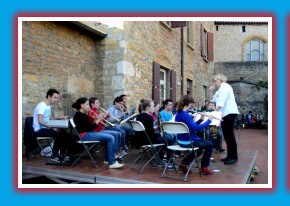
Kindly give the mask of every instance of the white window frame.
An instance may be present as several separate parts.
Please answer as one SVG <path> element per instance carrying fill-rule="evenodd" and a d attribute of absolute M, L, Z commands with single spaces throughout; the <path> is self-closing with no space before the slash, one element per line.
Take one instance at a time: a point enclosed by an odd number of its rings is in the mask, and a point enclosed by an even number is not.
<path fill-rule="evenodd" d="M 160 95 L 160 104 L 162 104 L 162 102 L 166 100 L 166 96 L 167 92 L 166 93 L 165 89 L 161 89 L 163 85 L 163 88 L 166 88 L 167 83 L 167 79 L 166 72 L 167 74 L 166 70 L 162 69 L 160 69 L 160 90 L 161 88 Z M 164 80 L 161 80 L 161 73 L 165 74 L 164 75 Z M 163 90 L 163 97 L 161 96 L 162 92 Z"/>
<path fill-rule="evenodd" d="M 253 61 L 252 58 L 252 51 L 251 46 L 252 42 L 256 41 L 259 42 L 259 60 L 257 61 L 265 61 L 265 43 L 262 41 L 255 39 L 251 39 L 253 40 L 248 41 L 246 45 L 246 61 Z M 250 50 L 248 54 L 247 47 L 250 46 Z M 261 46 L 263 49 L 263 53 L 261 53 Z"/>
<path fill-rule="evenodd" d="M 204 28 L 203 34 L 204 38 L 203 38 L 204 40 L 203 45 L 204 53 L 204 57 L 207 61 L 208 57 L 208 33 L 206 29 Z"/>

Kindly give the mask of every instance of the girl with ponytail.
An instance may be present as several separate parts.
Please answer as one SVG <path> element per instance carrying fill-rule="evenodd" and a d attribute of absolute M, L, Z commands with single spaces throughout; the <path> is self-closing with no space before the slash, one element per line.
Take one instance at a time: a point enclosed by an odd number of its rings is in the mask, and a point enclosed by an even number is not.
<path fill-rule="evenodd" d="M 208 118 L 210 119 L 205 122 L 201 124 L 201 123 L 204 119 L 204 115 L 199 121 L 195 122 L 194 122 L 191 115 L 190 115 L 186 112 L 189 108 L 190 104 L 194 102 L 193 98 L 187 95 L 183 95 L 177 104 L 177 113 L 175 119 L 176 122 L 181 122 L 185 123 L 188 127 L 189 129 L 192 142 L 192 145 L 191 143 L 188 134 L 178 134 L 177 136 L 179 145 L 182 147 L 188 148 L 193 146 L 194 147 L 199 147 L 199 149 L 204 150 L 203 156 L 201 164 L 201 172 L 207 175 L 210 174 L 214 173 L 214 172 L 208 169 L 209 164 L 211 155 L 212 154 L 213 144 L 210 142 L 206 140 L 202 139 L 197 136 L 195 132 L 201 130 L 209 125 L 213 119 L 213 115 Z M 182 160 L 181 165 L 178 167 L 185 173 L 186 173 L 188 169 L 186 165 L 189 165 L 194 159 L 194 154 L 192 151 L 186 158 Z"/>

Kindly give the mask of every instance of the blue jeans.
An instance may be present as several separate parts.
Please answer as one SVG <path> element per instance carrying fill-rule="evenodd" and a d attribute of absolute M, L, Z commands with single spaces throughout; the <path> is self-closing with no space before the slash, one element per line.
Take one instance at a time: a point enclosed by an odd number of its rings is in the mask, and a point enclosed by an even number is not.
<path fill-rule="evenodd" d="M 110 130 L 103 130 L 99 132 L 107 134 L 114 136 L 115 140 L 114 149 L 114 154 L 117 154 L 118 151 L 120 147 L 120 146 L 119 142 L 120 144 L 121 133 L 116 131 Z"/>
<path fill-rule="evenodd" d="M 204 148 L 204 152 L 201 164 L 203 166 L 209 166 L 210 159 L 212 152 L 213 148 L 213 144 L 209 141 L 202 139 L 198 139 L 200 140 L 193 141 L 193 147 L 199 147 L 199 149 L 203 150 Z M 195 152 L 191 152 L 183 161 L 186 165 L 190 164 L 193 160 L 195 156 L 194 153 Z M 180 146 L 186 148 L 190 148 L 191 146 L 191 144 L 186 145 L 180 144 Z"/>
<path fill-rule="evenodd" d="M 118 141 L 118 147 L 120 147 L 120 143 L 121 143 L 121 147 L 124 148 L 125 148 L 125 140 L 126 134 L 125 130 L 124 130 L 120 127 L 121 126 L 116 124 L 114 127 L 109 126 L 105 127 L 105 130 L 103 131 L 114 131 L 120 133 L 120 141 Z"/>
<path fill-rule="evenodd" d="M 84 135 L 83 140 L 84 141 L 96 141 L 105 142 L 107 145 L 107 149 L 106 151 L 104 160 L 109 162 L 109 164 L 113 164 L 116 162 L 114 158 L 114 151 L 113 151 L 115 143 L 115 137 L 109 134 L 104 133 L 100 132 L 88 132 Z"/>

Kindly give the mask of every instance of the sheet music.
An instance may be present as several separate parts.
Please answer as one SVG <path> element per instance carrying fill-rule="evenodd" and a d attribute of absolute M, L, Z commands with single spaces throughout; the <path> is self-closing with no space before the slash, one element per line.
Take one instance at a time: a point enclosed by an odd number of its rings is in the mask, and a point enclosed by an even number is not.
<path fill-rule="evenodd" d="M 222 119 L 222 112 L 216 111 L 212 111 L 214 112 L 206 112 L 207 115 L 212 115 L 217 118 L 220 119 Z M 210 125 L 214 125 L 219 127 L 221 123 L 221 121 L 216 119 L 213 119 L 213 120 Z M 201 118 L 201 114 L 196 114 L 194 121 L 196 122 Z M 204 121 L 202 123 L 206 122 L 208 120 L 208 116 L 205 116 Z"/>
<path fill-rule="evenodd" d="M 125 123 L 130 119 L 138 115 L 139 114 L 135 114 L 133 115 L 132 115 L 121 121 L 120 124 L 121 125 Z"/>

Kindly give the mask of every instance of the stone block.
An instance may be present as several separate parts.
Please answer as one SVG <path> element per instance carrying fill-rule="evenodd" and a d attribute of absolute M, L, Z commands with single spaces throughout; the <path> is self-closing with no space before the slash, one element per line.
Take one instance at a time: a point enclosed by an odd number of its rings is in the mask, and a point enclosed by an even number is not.
<path fill-rule="evenodd" d="M 22 77 L 23 80 L 27 80 L 31 82 L 38 82 L 38 76 L 36 75 L 26 74 L 25 73 Z"/>
<path fill-rule="evenodd" d="M 94 92 L 94 81 L 89 80 L 86 78 L 70 76 L 68 78 L 68 92 L 71 93 L 89 94 Z"/>

